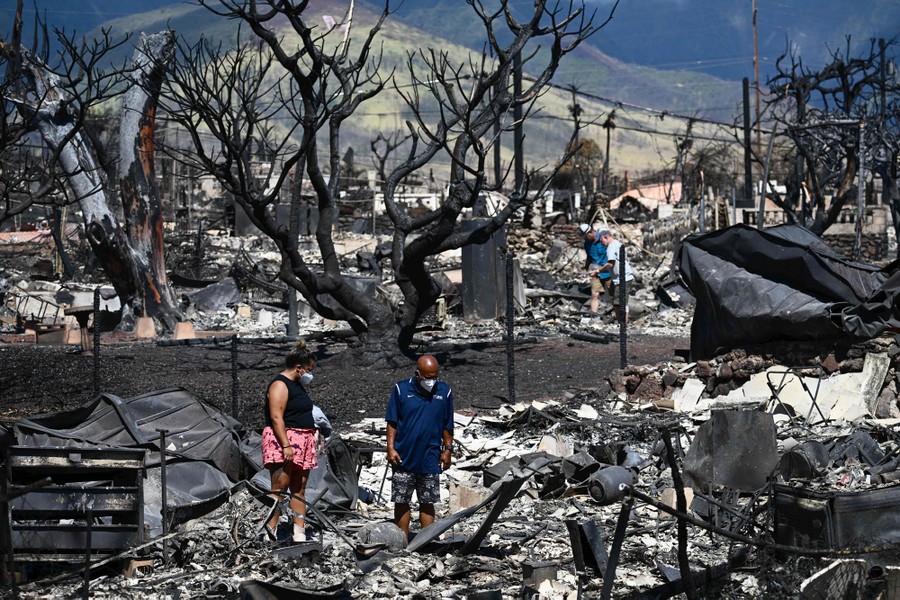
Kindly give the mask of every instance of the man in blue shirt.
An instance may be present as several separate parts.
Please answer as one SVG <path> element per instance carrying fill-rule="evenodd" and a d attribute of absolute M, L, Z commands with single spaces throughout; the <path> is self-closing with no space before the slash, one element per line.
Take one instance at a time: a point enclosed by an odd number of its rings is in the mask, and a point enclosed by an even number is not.
<path fill-rule="evenodd" d="M 584 249 L 586 254 L 585 267 L 590 277 L 591 291 L 590 310 L 594 313 L 598 312 L 599 306 L 599 295 L 608 293 L 611 281 L 611 273 L 607 271 L 597 271 L 607 263 L 607 248 L 600 240 L 595 229 L 587 225 L 580 226 L 584 232 Z"/>
<path fill-rule="evenodd" d="M 410 502 L 414 490 L 419 504 L 419 518 L 422 529 L 432 524 L 435 518 L 434 504 L 440 501 L 440 472 L 450 467 L 452 460 L 454 412 L 452 391 L 448 384 L 438 379 L 439 364 L 433 355 L 423 355 L 417 362 L 417 369 L 414 376 L 395 384 L 388 405 L 385 419 L 387 423 L 387 459 L 393 469 L 392 482 L 392 500 L 395 504 L 395 522 L 408 536 L 410 520 Z"/>

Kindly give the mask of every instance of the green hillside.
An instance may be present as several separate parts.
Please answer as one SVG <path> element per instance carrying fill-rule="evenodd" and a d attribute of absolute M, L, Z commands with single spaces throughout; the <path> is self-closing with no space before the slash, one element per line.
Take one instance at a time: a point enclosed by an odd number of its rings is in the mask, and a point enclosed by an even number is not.
<path fill-rule="evenodd" d="M 584 110 L 582 122 L 598 122 L 588 126 L 582 136 L 592 138 L 605 147 L 606 134 L 599 124 L 616 105 L 600 98 L 612 99 L 639 106 L 664 108 L 671 113 L 689 112 L 700 106 L 710 106 L 716 110 L 703 114 L 730 122 L 738 107 L 741 86 L 705 75 L 686 71 L 665 71 L 624 64 L 602 53 L 593 46 L 585 45 L 563 60 L 554 82 L 557 87 L 540 98 L 538 115 L 525 126 L 526 163 L 532 168 L 555 164 L 571 135 L 573 126 L 569 115 L 570 93 L 563 88 L 573 85 L 582 93 L 578 101 Z M 396 83 L 401 86 L 409 81 L 405 65 L 408 52 L 424 48 L 435 48 L 448 52 L 455 62 L 465 64 L 474 52 L 480 54 L 482 29 L 470 8 L 454 11 L 454 19 L 446 19 L 446 11 L 434 11 L 434 15 L 444 15 L 444 22 L 427 22 L 424 27 L 413 26 L 411 17 L 388 19 L 380 36 L 383 74 L 396 68 Z M 655 169 L 672 160 L 674 147 L 670 134 L 683 131 L 686 122 L 671 118 L 662 120 L 642 111 L 619 106 L 616 113 L 621 127 L 613 133 L 611 147 L 611 164 L 614 169 L 636 172 Z M 221 41 L 226 47 L 235 40 L 236 24 L 195 5 L 175 5 L 110 21 L 104 25 L 115 35 L 138 31 L 153 32 L 170 27 L 190 43 L 202 35 Z M 389 89 L 361 107 L 352 121 L 343 130 L 343 144 L 354 149 L 358 166 L 366 167 L 371 164 L 370 141 L 380 132 L 389 133 L 405 129 L 404 122 L 411 117 L 409 110 L 393 90 Z M 323 16 L 328 15 L 340 22 L 347 5 L 335 0 L 315 0 L 310 2 L 311 22 L 324 24 Z M 367 32 L 377 17 L 379 8 L 364 2 L 356 2 L 352 31 L 357 35 Z M 511 159 L 512 135 L 502 139 L 504 160 Z M 435 165 L 435 173 L 439 178 L 446 165 Z M 335 31 L 331 36 L 337 44 L 343 34 Z M 638 129 L 660 132 L 656 134 L 641 133 Z M 293 36 L 284 23 L 287 39 Z M 435 34 L 435 28 L 443 32 L 443 38 Z M 535 46 L 538 53 L 546 50 Z M 122 58 L 130 51 L 123 49 Z"/>

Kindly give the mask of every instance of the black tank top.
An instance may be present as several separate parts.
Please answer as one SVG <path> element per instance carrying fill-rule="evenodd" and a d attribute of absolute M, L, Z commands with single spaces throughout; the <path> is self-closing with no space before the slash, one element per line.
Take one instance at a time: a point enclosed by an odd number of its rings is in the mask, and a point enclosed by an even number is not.
<path fill-rule="evenodd" d="M 279 373 L 272 381 L 270 385 L 276 381 L 284 382 L 288 390 L 288 398 L 284 413 L 284 420 L 286 428 L 315 428 L 312 412 L 313 406 L 312 400 L 302 385 Z M 264 404 L 265 410 L 265 420 L 267 427 L 272 425 L 268 399 L 268 387 Z"/>

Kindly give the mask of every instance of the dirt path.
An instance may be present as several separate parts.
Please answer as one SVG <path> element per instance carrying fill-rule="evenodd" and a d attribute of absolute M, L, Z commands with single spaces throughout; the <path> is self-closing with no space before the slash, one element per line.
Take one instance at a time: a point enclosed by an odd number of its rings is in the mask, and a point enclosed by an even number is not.
<path fill-rule="evenodd" d="M 103 346 L 101 354 L 100 391 L 126 398 L 169 387 L 183 387 L 202 400 L 231 412 L 233 404 L 230 345 L 163 346 L 143 343 Z M 6 420 L 72 408 L 93 399 L 93 356 L 65 347 L 1 344 L 0 349 L 0 416 Z M 619 342 L 605 344 L 584 342 L 565 338 L 553 338 L 515 346 L 516 396 L 519 401 L 559 398 L 568 389 L 597 389 L 612 370 L 619 367 Z M 339 346 L 318 345 L 320 363 L 309 392 L 336 425 L 354 422 L 366 417 L 381 418 L 393 382 L 413 374 L 413 364 L 401 369 L 347 370 L 331 359 Z M 437 354 L 442 366 L 442 377 L 452 385 L 458 408 L 494 406 L 508 401 L 507 359 L 504 345 L 480 349 Z M 240 344 L 238 355 L 237 401 L 240 419 L 251 428 L 261 427 L 263 391 L 280 366 L 289 344 Z M 688 339 L 634 335 L 629 340 L 628 364 L 641 365 L 673 360 L 675 349 L 688 347 Z"/>

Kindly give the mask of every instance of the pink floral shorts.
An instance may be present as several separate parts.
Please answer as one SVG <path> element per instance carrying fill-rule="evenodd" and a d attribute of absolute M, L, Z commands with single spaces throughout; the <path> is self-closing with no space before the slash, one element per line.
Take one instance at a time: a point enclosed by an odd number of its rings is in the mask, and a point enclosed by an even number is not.
<path fill-rule="evenodd" d="M 288 440 L 294 451 L 292 463 L 301 468 L 311 470 L 317 468 L 318 464 L 317 457 L 316 429 L 309 429 L 287 428 Z M 262 448 L 264 467 L 284 463 L 283 450 L 271 427 L 267 426 L 262 431 Z"/>

